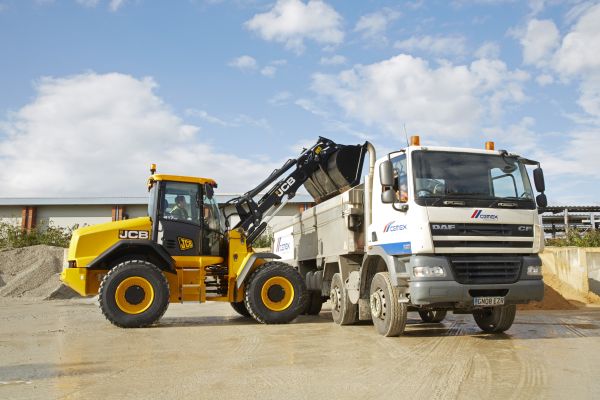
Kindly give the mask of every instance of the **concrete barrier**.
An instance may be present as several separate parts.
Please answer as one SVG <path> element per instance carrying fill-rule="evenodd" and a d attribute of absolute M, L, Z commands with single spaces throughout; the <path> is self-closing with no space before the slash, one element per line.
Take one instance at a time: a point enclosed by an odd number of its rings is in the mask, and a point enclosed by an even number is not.
<path fill-rule="evenodd" d="M 541 256 L 543 263 L 543 268 L 552 273 L 558 276 L 559 279 L 584 295 L 591 291 L 600 296 L 600 248 L 564 247 L 546 247 Z"/>

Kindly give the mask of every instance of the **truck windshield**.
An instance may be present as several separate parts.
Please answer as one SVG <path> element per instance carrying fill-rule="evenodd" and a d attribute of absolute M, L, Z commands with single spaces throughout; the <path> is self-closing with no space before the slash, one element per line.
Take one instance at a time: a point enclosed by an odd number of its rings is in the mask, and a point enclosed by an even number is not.
<path fill-rule="evenodd" d="M 524 208 L 535 208 L 534 197 L 525 167 L 516 157 L 496 155 L 435 151 L 415 151 L 412 155 L 412 159 L 414 175 L 415 199 L 419 205 L 444 205 L 441 199 L 462 200 L 465 205 L 484 206 L 490 207 L 501 206 Z"/>

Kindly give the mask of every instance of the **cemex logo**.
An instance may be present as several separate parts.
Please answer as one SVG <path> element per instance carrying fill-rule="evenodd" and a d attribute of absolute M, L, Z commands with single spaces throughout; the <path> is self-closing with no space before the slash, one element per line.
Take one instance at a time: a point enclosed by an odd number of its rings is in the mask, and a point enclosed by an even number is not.
<path fill-rule="evenodd" d="M 277 241 L 276 248 L 275 252 L 280 252 L 288 250 L 290 247 L 289 243 L 281 243 L 281 237 L 279 237 Z"/>
<path fill-rule="evenodd" d="M 383 230 L 384 233 L 388 232 L 399 231 L 405 230 L 407 227 L 406 225 L 396 224 L 394 223 L 397 221 L 392 221 L 385 225 L 384 229 Z"/>
<path fill-rule="evenodd" d="M 483 210 L 475 210 L 473 214 L 472 214 L 470 218 L 473 219 L 480 219 L 493 220 L 497 220 L 498 218 L 498 216 L 494 214 L 485 214 L 484 215 Z"/>

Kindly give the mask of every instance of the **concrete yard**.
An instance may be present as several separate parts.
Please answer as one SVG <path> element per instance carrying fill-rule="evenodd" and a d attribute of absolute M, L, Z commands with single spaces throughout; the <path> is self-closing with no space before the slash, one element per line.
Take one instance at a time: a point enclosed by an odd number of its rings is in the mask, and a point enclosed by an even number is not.
<path fill-rule="evenodd" d="M 379 337 L 371 325 L 340 327 L 332 323 L 327 303 L 318 317 L 303 316 L 290 325 L 264 326 L 238 316 L 227 304 L 173 304 L 157 327 L 127 330 L 114 327 L 107 322 L 92 299 L 45 301 L 0 299 L 0 399 L 102 399 L 125 398 L 146 399 L 181 398 L 202 399 L 415 399 L 549 399 L 600 398 L 600 309 L 589 308 L 567 311 L 520 311 L 513 327 L 504 335 L 481 334 L 469 315 L 450 315 L 442 324 L 423 324 L 412 312 L 406 334 L 398 338 Z"/>

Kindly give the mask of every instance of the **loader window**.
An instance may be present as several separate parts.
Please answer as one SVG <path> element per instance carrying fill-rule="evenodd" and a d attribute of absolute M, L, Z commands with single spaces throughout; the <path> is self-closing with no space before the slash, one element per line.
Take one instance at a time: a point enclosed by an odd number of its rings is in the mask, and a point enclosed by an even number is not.
<path fill-rule="evenodd" d="M 200 224 L 201 220 L 201 215 L 199 207 L 199 186 L 196 184 L 177 182 L 167 182 L 165 186 L 164 193 L 161 202 L 161 208 L 164 219 L 183 221 L 196 224 Z"/>
<path fill-rule="evenodd" d="M 220 213 L 216 200 L 211 196 L 207 196 L 206 189 L 202 201 L 203 211 L 204 240 L 203 251 L 203 255 L 210 255 L 219 256 L 221 247 L 222 240 L 225 230 L 224 221 Z"/>

